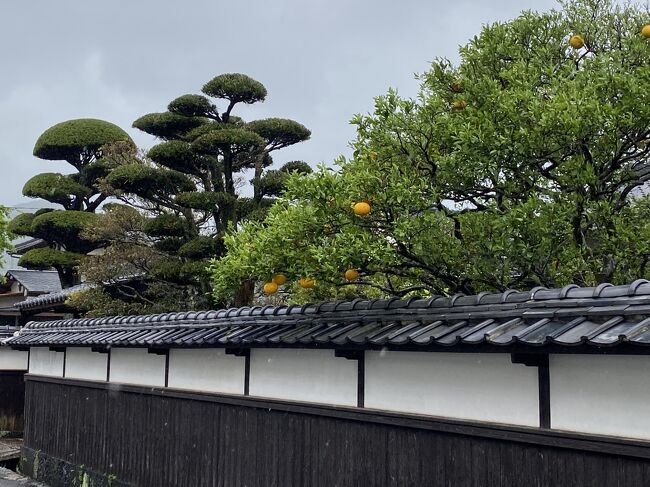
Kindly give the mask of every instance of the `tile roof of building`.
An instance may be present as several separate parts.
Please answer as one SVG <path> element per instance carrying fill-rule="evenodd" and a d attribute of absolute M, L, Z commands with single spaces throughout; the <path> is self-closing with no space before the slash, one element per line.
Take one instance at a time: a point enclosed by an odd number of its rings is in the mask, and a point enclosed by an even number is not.
<path fill-rule="evenodd" d="M 14 304 L 14 306 L 20 310 L 29 310 L 52 307 L 51 306 L 64 304 L 66 300 L 72 293 L 87 289 L 91 286 L 83 283 L 78 285 L 45 294 L 30 297 L 23 301 Z"/>
<path fill-rule="evenodd" d="M 12 242 L 14 247 L 12 253 L 16 254 L 21 255 L 30 250 L 36 248 L 46 247 L 48 243 L 44 240 L 39 238 L 25 237 Z"/>
<path fill-rule="evenodd" d="M 4 325 L 0 325 L 0 340 L 2 339 L 6 339 L 14 335 L 19 329 L 20 328 L 16 326 Z"/>
<path fill-rule="evenodd" d="M 650 350 L 639 346 L 650 345 L 650 281 L 638 280 L 629 285 L 615 286 L 608 284 L 582 288 L 572 285 L 559 289 L 537 288 L 523 293 L 512 290 L 496 294 L 486 293 L 470 296 L 343 301 L 304 305 L 252 307 L 214 311 L 169 313 L 153 315 L 61 320 L 46 322 L 31 322 L 5 343 L 15 346 L 96 346 L 181 347 L 301 347 L 423 350 L 450 347 L 477 351 L 480 347 L 497 350 L 581 347 L 591 349 L 618 346 L 618 350 L 631 346 L 637 350 Z"/>
<path fill-rule="evenodd" d="M 24 270 L 18 269 L 12 269 L 7 271 L 6 275 L 16 280 L 26 288 L 30 292 L 47 293 L 60 291 L 62 288 L 58 272 L 54 271 Z"/>

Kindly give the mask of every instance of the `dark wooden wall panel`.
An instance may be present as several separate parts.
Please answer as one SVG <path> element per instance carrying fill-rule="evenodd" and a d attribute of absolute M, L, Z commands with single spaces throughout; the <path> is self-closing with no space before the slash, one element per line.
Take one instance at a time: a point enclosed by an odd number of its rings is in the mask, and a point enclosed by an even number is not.
<path fill-rule="evenodd" d="M 23 418 L 25 391 L 24 371 L 0 371 L 0 432 L 9 432 L 18 433 L 23 431 Z"/>
<path fill-rule="evenodd" d="M 29 380 L 27 384 L 26 430 L 25 443 L 30 448 L 98 472 L 113 473 L 121 480 L 140 487 L 244 487 L 425 487 L 488 487 L 492 486 L 559 487 L 638 487 L 650 484 L 650 460 L 646 459 L 475 436 L 309 414 L 147 393 L 111 386 L 104 388 Z"/>

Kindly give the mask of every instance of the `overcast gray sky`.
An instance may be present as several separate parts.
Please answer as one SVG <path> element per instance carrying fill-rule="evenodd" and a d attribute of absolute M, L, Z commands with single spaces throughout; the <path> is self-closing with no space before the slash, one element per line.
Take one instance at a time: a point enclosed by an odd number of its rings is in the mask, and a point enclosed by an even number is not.
<path fill-rule="evenodd" d="M 203 84 L 215 75 L 228 72 L 243 72 L 262 82 L 268 89 L 267 101 L 238 111 L 247 120 L 272 116 L 292 118 L 306 125 L 313 133 L 311 140 L 275 154 L 276 163 L 299 159 L 312 163 L 330 163 L 340 154 L 349 154 L 348 145 L 355 132 L 348 122 L 353 114 L 372 110 L 373 98 L 394 86 L 403 96 L 413 96 L 418 86 L 412 74 L 425 71 L 435 56 L 457 59 L 457 48 L 480 30 L 482 24 L 515 17 L 522 9 L 544 10 L 557 6 L 554 0 L 257 0 L 253 1 L 189 0 L 26 0 L 3 2 L 0 8 L 0 40 L 3 67 L 0 79 L 0 161 L 4 170 L 0 182 L 0 203 L 8 205 L 30 201 L 20 195 L 23 183 L 38 172 L 69 172 L 65 162 L 40 161 L 31 155 L 34 142 L 43 130 L 58 122 L 74 118 L 90 117 L 108 120 L 125 128 L 142 148 L 152 147 L 154 139 L 131 128 L 132 121 L 145 113 L 164 110 L 168 102 L 180 94 L 198 92 Z"/>

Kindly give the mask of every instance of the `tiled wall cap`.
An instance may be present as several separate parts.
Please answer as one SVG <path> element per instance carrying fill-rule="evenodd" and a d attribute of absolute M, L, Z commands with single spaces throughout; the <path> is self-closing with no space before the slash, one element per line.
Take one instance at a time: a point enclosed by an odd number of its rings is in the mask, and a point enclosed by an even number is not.
<path fill-rule="evenodd" d="M 264 316 L 265 315 L 273 315 L 274 313 L 274 306 L 270 305 L 267 305 L 263 307 L 260 314 Z"/>
<path fill-rule="evenodd" d="M 540 291 L 547 290 L 547 288 L 543 286 L 535 286 L 530 292 L 530 298 L 531 300 L 535 300 L 535 298 L 536 294 Z"/>
<path fill-rule="evenodd" d="M 603 291 L 607 288 L 612 287 L 612 284 L 608 283 L 602 283 L 600 284 L 594 288 L 592 295 L 592 297 L 599 297 Z"/>
<path fill-rule="evenodd" d="M 373 309 L 377 310 L 378 309 L 385 309 L 386 304 L 388 300 L 376 298 L 369 301 L 367 309 L 371 310 Z"/>
<path fill-rule="evenodd" d="M 578 285 L 574 284 L 570 284 L 565 286 L 560 290 L 559 294 L 559 298 L 562 299 L 566 298 L 570 290 L 580 287 Z"/>
<path fill-rule="evenodd" d="M 398 309 L 406 307 L 406 301 L 402 299 L 398 298 L 394 297 L 396 298 L 391 298 L 387 303 L 386 309 Z"/>
<path fill-rule="evenodd" d="M 460 293 L 458 294 L 456 294 L 450 298 L 450 300 L 449 305 L 453 307 L 455 305 L 456 301 L 460 299 L 465 297 L 465 295 Z"/>
<path fill-rule="evenodd" d="M 505 291 L 501 294 L 501 295 L 500 303 L 505 303 L 508 301 L 508 297 L 513 294 L 519 292 L 513 289 L 509 289 Z"/>
<path fill-rule="evenodd" d="M 250 311 L 250 316 L 259 316 L 261 313 L 262 315 L 262 307 L 260 306 L 253 306 Z M 227 315 L 230 316 L 230 314 Z"/>
<path fill-rule="evenodd" d="M 409 297 L 406 301 L 406 307 L 410 307 L 412 304 L 423 299 L 422 298 L 421 296 L 411 296 L 413 297 Z"/>
<path fill-rule="evenodd" d="M 650 293 L 650 286 L 645 286 L 650 283 L 648 280 L 644 279 L 637 279 L 630 284 L 629 289 L 628 291 L 629 295 L 635 295 L 642 289 L 640 288 L 647 288 L 647 290 L 645 289 L 646 293 Z"/>
<path fill-rule="evenodd" d="M 279 316 L 283 316 L 287 314 L 287 306 L 283 306 L 285 305 L 276 307 L 275 312 L 274 310 L 274 315 Z"/>
<path fill-rule="evenodd" d="M 489 295 L 490 293 L 489 293 L 485 291 L 478 293 L 476 296 L 476 300 L 475 304 L 478 305 L 480 305 L 482 300 L 484 297 Z"/>
<path fill-rule="evenodd" d="M 476 302 L 476 295 L 472 295 L 456 294 L 451 299 L 451 306 L 461 307 L 462 306 L 474 306 Z"/>

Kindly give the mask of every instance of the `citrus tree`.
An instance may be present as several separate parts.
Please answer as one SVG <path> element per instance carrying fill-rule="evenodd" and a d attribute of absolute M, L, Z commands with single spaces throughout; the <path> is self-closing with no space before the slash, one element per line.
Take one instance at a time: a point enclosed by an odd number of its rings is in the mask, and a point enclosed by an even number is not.
<path fill-rule="evenodd" d="M 512 21 L 488 25 L 461 50 L 458 64 L 439 58 L 420 78 L 418 98 L 405 100 L 392 90 L 376 99 L 374 113 L 353 117 L 357 130 L 352 159 L 340 159 L 333 168 L 323 167 L 311 176 L 290 181 L 288 191 L 263 222 L 250 222 L 226 238 L 227 255 L 213 261 L 211 269 L 216 297 L 227 300 L 242 280 L 255 279 L 266 284 L 267 294 L 276 292 L 281 281 L 289 292 L 306 287 L 296 299 L 336 296 L 352 283 L 356 294 L 370 288 L 383 295 L 476 293 L 534 286 L 591 285 L 601 281 L 622 282 L 650 275 L 650 204 L 642 189 L 649 176 L 650 128 L 650 30 L 648 13 L 633 6 L 620 6 L 609 0 L 581 0 L 564 3 L 560 9 L 542 13 L 525 12 Z"/>

